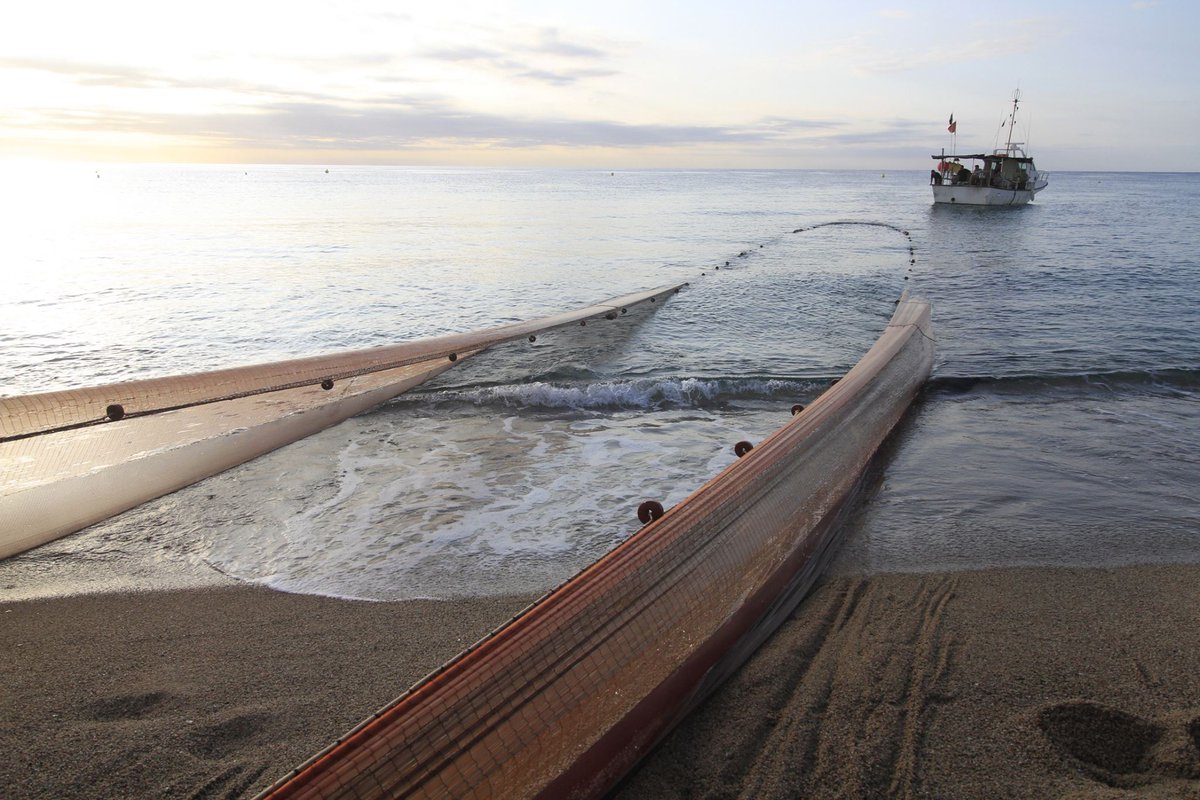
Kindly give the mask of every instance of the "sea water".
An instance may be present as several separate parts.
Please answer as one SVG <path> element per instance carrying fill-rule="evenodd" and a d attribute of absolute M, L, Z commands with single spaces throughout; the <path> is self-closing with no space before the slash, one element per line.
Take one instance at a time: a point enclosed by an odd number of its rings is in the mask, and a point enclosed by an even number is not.
<path fill-rule="evenodd" d="M 20 394 L 359 348 L 538 317 L 639 289 L 680 282 L 689 286 L 642 322 L 602 334 L 592 328 L 502 346 L 369 413 L 0 565 L 0 597 L 243 580 L 292 591 L 371 599 L 465 596 L 547 591 L 636 530 L 635 508 L 644 498 L 675 504 L 735 459 L 733 443 L 759 440 L 787 422 L 791 405 L 812 400 L 871 347 L 904 289 L 932 301 L 938 356 L 933 379 L 869 470 L 832 569 L 843 572 L 980 568 L 1001 565 L 1101 565 L 1200 560 L 1200 220 L 1200 175 L 1057 172 L 1035 204 L 1016 208 L 934 207 L 923 172 L 512 170 L 233 166 L 62 166 L 13 169 L 0 210 L 7 222 L 0 308 L 0 393 Z"/>

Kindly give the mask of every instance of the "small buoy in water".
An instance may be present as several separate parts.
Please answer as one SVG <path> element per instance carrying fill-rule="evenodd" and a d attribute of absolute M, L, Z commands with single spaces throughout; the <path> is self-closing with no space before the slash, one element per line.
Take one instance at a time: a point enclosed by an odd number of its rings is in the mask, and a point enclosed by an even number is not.
<path fill-rule="evenodd" d="M 793 416 L 798 414 L 803 411 L 805 407 L 801 404 L 796 404 L 791 407 L 791 413 Z"/>
<path fill-rule="evenodd" d="M 325 169 L 325 174 L 329 174 L 329 170 L 327 169 Z"/>
<path fill-rule="evenodd" d="M 621 308 L 620 312 L 623 316 L 624 315 L 627 313 L 627 308 Z"/>
<path fill-rule="evenodd" d="M 637 511 L 638 518 L 643 524 L 647 524 L 652 521 L 662 517 L 665 512 L 662 504 L 657 501 L 649 500 L 640 504 Z"/>
<path fill-rule="evenodd" d="M 457 361 L 458 356 L 454 353 L 451 353 L 448 357 L 449 361 L 453 362 Z"/>
<path fill-rule="evenodd" d="M 614 312 L 609 312 L 604 316 L 608 320 L 615 320 L 617 316 Z"/>
<path fill-rule="evenodd" d="M 584 327 L 587 325 L 587 321 L 585 320 L 581 320 L 580 322 L 580 326 L 583 327 Z"/>
<path fill-rule="evenodd" d="M 332 389 L 334 385 L 333 380 L 328 378 L 321 381 L 320 385 L 322 389 L 327 391 Z"/>
<path fill-rule="evenodd" d="M 747 454 L 753 449 L 753 445 L 749 442 L 744 440 L 736 443 L 734 447 L 735 455 L 740 458 Z"/>
<path fill-rule="evenodd" d="M 125 410 L 121 404 L 111 404 L 106 407 L 106 418 L 112 421 L 117 421 L 121 419 L 125 416 Z"/>
<path fill-rule="evenodd" d="M 654 303 L 656 302 L 656 298 L 652 297 L 648 299 L 650 303 Z"/>
<path fill-rule="evenodd" d="M 528 342 L 532 343 L 536 341 L 536 336 L 531 334 L 528 338 Z"/>

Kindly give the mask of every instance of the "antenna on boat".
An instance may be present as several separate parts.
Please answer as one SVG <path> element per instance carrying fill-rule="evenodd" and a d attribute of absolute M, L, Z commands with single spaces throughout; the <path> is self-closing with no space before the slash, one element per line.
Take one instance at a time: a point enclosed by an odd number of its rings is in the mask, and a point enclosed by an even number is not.
<path fill-rule="evenodd" d="M 1012 136 L 1015 123 L 1015 117 L 1018 109 L 1018 105 L 1020 97 L 1020 91 L 1018 87 L 1013 94 L 1013 107 L 1008 120 L 1008 126 L 1009 130 L 1006 145 L 1006 153 L 1012 154 Z"/>

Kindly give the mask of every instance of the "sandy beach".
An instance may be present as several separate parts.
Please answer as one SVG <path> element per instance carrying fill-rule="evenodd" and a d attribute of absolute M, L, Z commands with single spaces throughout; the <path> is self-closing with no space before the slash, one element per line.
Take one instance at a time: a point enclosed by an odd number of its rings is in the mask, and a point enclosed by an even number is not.
<path fill-rule="evenodd" d="M 261 588 L 225 588 L 79 596 L 0 604 L 0 664 L 5 686 L 0 702 L 0 787 L 4 798 L 252 797 L 529 603 L 533 598 L 495 598 L 466 602 L 369 603 L 281 593 Z"/>
<path fill-rule="evenodd" d="M 826 579 L 747 665 L 657 748 L 615 792 L 618 798 L 1051 797 L 1090 798 L 1200 797 L 1200 566 L 1145 566 L 1110 569 L 1005 569 L 925 575 L 842 576 Z M 363 603 L 234 587 L 31 600 L 0 605 L 0 665 L 5 677 L 0 706 L 0 785 L 10 798 L 241 797 L 255 794 L 532 600 L 526 596 L 447 602 Z"/>

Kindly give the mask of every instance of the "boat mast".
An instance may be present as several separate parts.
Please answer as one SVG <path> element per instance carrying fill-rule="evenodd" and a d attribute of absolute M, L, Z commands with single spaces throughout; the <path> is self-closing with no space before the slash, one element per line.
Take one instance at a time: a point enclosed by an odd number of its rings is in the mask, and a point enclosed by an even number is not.
<path fill-rule="evenodd" d="M 1012 137 L 1015 124 L 1015 116 L 1018 109 L 1018 103 L 1020 95 L 1019 88 L 1013 93 L 1013 108 L 1010 114 L 1008 122 L 1009 131 L 1006 146 L 1006 153 L 1012 155 Z"/>

